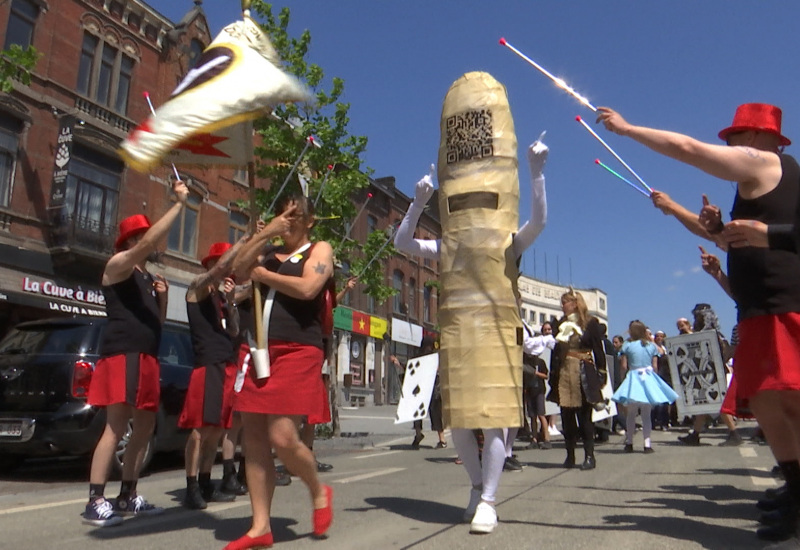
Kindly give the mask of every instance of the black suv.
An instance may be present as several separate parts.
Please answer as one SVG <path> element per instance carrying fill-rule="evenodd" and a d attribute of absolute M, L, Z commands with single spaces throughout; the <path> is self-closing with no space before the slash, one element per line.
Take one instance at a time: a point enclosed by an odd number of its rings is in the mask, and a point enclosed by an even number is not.
<path fill-rule="evenodd" d="M 86 398 L 94 367 L 98 358 L 98 346 L 107 321 L 103 318 L 60 318 L 20 323 L 0 341 L 0 471 L 9 470 L 29 457 L 75 456 L 91 454 L 105 427 L 105 411 L 86 404 Z M 147 465 L 155 452 L 183 450 L 189 430 L 180 430 L 177 426 L 192 371 L 193 359 L 188 326 L 168 322 L 164 326 L 159 356 L 161 367 L 161 400 L 154 434 L 147 451 L 143 468 Z M 115 455 L 114 466 L 120 472 L 121 461 L 130 433 L 130 426 Z"/>

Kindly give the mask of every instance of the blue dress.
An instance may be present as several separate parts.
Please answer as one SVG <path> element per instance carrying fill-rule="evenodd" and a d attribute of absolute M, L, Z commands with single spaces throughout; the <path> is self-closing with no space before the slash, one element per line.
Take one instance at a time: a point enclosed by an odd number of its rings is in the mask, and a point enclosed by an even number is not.
<path fill-rule="evenodd" d="M 678 398 L 677 393 L 652 369 L 652 358 L 658 354 L 655 344 L 642 345 L 640 341 L 624 342 L 622 352 L 626 356 L 629 368 L 625 378 L 622 383 L 612 396 L 613 400 L 623 405 L 639 403 L 653 405 L 672 403 Z"/>

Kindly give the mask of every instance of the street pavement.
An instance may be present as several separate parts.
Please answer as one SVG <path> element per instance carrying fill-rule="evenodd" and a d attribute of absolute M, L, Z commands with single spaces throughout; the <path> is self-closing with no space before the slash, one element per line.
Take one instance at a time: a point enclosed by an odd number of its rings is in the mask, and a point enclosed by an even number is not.
<path fill-rule="evenodd" d="M 764 547 L 755 536 L 757 511 L 754 504 L 766 488 L 779 485 L 768 473 L 774 463 L 767 447 L 747 443 L 739 447 L 718 447 L 726 435 L 723 429 L 712 429 L 699 447 L 686 447 L 675 440 L 684 431 L 654 432 L 654 454 L 643 455 L 641 433 L 636 434 L 634 454 L 623 454 L 623 436 L 612 435 L 609 443 L 598 446 L 596 471 L 563 470 L 564 450 L 560 437 L 552 450 L 524 450 L 522 441 L 517 443 L 517 458 L 527 466 L 521 473 L 504 472 L 498 494 L 499 525 L 491 535 L 470 535 L 468 525 L 460 523 L 470 486 L 463 467 L 456 465 L 452 443 L 445 449 L 435 450 L 436 434 L 427 430 L 420 450 L 410 450 L 413 433 L 408 424 L 393 425 L 394 406 L 340 410 L 343 437 L 315 442 L 318 458 L 335 466 L 320 477 L 334 489 L 334 523 L 326 539 L 311 538 L 311 503 L 306 489 L 297 477 L 290 486 L 276 488 L 272 523 L 276 548 L 285 549 L 543 549 L 744 549 Z M 105 546 L 144 549 L 219 549 L 248 530 L 250 513 L 248 497 L 240 497 L 233 503 L 212 503 L 206 511 L 187 511 L 181 505 L 186 480 L 179 458 L 162 458 L 139 484 L 139 491 L 152 502 L 167 509 L 162 516 L 128 519 L 119 527 L 97 529 L 81 524 L 80 518 L 87 496 L 88 461 L 32 462 L 14 473 L 0 476 L 0 548 L 71 550 Z M 119 483 L 111 481 L 107 493 L 115 496 Z M 754 426 L 746 422 L 743 430 L 746 436 Z M 215 466 L 214 476 L 219 478 L 222 466 Z"/>

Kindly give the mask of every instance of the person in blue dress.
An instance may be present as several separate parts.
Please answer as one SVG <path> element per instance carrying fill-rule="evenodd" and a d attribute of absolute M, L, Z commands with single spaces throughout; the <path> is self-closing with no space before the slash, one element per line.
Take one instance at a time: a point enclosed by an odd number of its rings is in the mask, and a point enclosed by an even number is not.
<path fill-rule="evenodd" d="M 629 325 L 630 340 L 623 344 L 621 351 L 621 371 L 626 374 L 622 383 L 613 395 L 612 399 L 627 407 L 625 452 L 633 453 L 633 436 L 635 431 L 637 414 L 641 416 L 642 429 L 644 438 L 644 453 L 654 453 L 651 443 L 652 424 L 651 419 L 651 408 L 655 405 L 675 402 L 678 396 L 672 389 L 656 372 L 658 353 L 656 345 L 648 338 L 646 325 L 635 319 Z"/>

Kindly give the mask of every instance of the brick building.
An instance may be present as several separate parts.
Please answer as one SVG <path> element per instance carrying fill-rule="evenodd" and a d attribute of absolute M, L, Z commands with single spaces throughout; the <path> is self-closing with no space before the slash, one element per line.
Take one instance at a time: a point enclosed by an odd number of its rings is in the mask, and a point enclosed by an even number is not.
<path fill-rule="evenodd" d="M 140 0 L 11 0 L 0 4 L 0 40 L 7 49 L 11 44 L 33 45 L 42 55 L 34 69 L 31 86 L 17 84 L 10 94 L 0 93 L 0 333 L 17 322 L 57 314 L 104 314 L 98 286 L 104 263 L 111 254 L 119 219 L 142 212 L 155 221 L 170 205 L 170 172 L 164 168 L 146 176 L 124 167 L 115 150 L 131 128 L 150 113 L 142 93 L 149 92 L 156 106 L 166 99 L 212 38 L 199 0 L 187 4 L 188 14 L 175 24 Z M 244 171 L 209 169 L 182 172 L 193 192 L 179 221 L 174 224 L 164 253 L 156 269 L 171 282 L 169 318 L 185 321 L 184 291 L 190 278 L 201 269 L 199 261 L 212 242 L 234 239 L 246 228 L 248 217 L 236 208 L 236 201 L 247 198 L 247 184 Z"/>

